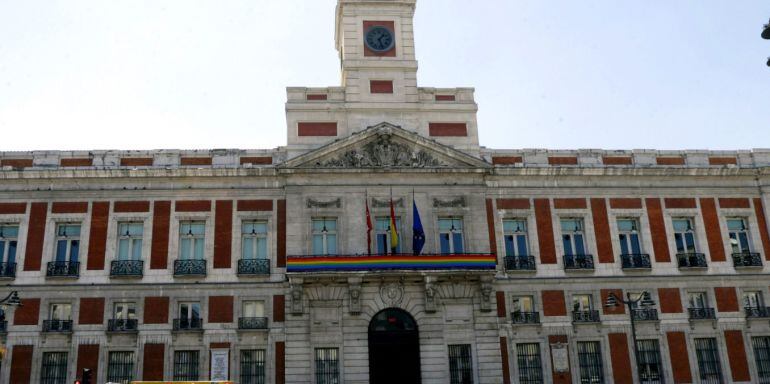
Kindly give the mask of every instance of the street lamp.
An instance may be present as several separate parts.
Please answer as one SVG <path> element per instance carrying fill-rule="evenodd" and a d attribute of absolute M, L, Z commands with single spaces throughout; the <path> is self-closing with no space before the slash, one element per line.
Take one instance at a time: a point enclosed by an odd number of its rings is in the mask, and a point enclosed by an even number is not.
<path fill-rule="evenodd" d="M 641 365 L 639 359 L 637 338 L 636 335 L 634 310 L 635 311 L 638 303 L 644 310 L 654 306 L 654 302 L 651 300 L 649 292 L 643 291 L 636 299 L 632 299 L 630 291 L 626 293 L 626 299 L 619 298 L 612 292 L 609 293 L 605 303 L 605 307 L 616 307 L 620 304 L 624 304 L 628 307 L 630 316 L 633 344 L 634 352 L 637 368 L 637 372 L 640 382 L 642 378 Z"/>
<path fill-rule="evenodd" d="M 5 298 L 1 299 L 0 300 L 0 306 L 22 306 L 21 301 L 21 300 L 18 295 L 18 291 L 11 291 Z"/>
<path fill-rule="evenodd" d="M 763 28 L 764 28 L 762 34 L 761 32 L 761 37 L 764 39 L 770 40 L 770 23 L 766 24 L 765 24 Z M 770 67 L 770 57 L 768 57 L 767 64 L 768 67 Z"/>

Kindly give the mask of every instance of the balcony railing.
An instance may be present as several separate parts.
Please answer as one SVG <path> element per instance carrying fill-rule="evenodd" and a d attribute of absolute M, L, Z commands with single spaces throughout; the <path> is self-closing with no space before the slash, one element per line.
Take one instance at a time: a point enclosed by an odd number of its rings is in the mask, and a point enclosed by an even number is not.
<path fill-rule="evenodd" d="M 110 276 L 115 277 L 143 277 L 143 268 L 144 262 L 141 260 L 115 260 L 111 262 Z"/>
<path fill-rule="evenodd" d="M 0 333 L 7 333 L 7 322 L 6 320 L 2 320 L 1 322 L 0 320 Z"/>
<path fill-rule="evenodd" d="M 595 323 L 600 321 L 599 312 L 598 310 L 587 310 L 583 311 L 572 311 L 572 318 L 573 322 L 578 323 Z"/>
<path fill-rule="evenodd" d="M 474 271 L 478 270 L 493 271 L 496 267 L 496 258 L 495 254 L 466 253 L 464 254 L 424 254 L 416 256 L 410 254 L 366 255 L 327 255 L 305 256 L 288 256 L 287 261 L 287 272 L 291 273 L 302 272 L 347 272 L 393 270 L 453 270 Z"/>
<path fill-rule="evenodd" d="M 748 318 L 766 318 L 770 317 L 770 308 L 766 307 L 744 307 L 747 319 Z"/>
<path fill-rule="evenodd" d="M 688 308 L 689 318 L 692 320 L 715 319 L 715 312 L 714 308 Z"/>
<path fill-rule="evenodd" d="M 43 320 L 43 332 L 60 332 L 67 333 L 72 332 L 73 320 Z"/>
<path fill-rule="evenodd" d="M 65 261 L 56 261 L 52 262 L 48 262 L 46 275 L 49 277 L 79 277 L 79 268 L 80 264 L 79 262 Z"/>
<path fill-rule="evenodd" d="M 564 255 L 564 268 L 567 270 L 594 270 L 594 265 L 593 256 L 589 254 L 585 254 L 581 255 Z"/>
<path fill-rule="evenodd" d="M 238 320 L 238 329 L 244 330 L 248 330 L 267 329 L 267 317 L 240 317 Z"/>
<path fill-rule="evenodd" d="M 16 263 L 14 262 L 9 263 L 7 262 L 2 262 L 4 263 L 0 263 L 0 278 L 15 278 L 16 274 Z"/>
<path fill-rule="evenodd" d="M 238 262 L 237 271 L 238 275 L 270 275 L 270 259 L 239 259 Z"/>
<path fill-rule="evenodd" d="M 505 269 L 509 271 L 536 271 L 536 264 L 534 256 L 508 256 L 504 258 Z"/>
<path fill-rule="evenodd" d="M 137 332 L 138 328 L 138 319 L 108 319 L 108 332 Z"/>
<path fill-rule="evenodd" d="M 707 263 L 705 254 L 701 253 L 677 253 L 678 267 L 681 268 L 707 268 Z"/>
<path fill-rule="evenodd" d="M 649 254 L 621 254 L 622 269 L 651 269 L 651 263 Z"/>
<path fill-rule="evenodd" d="M 747 252 L 741 253 L 732 253 L 732 257 L 734 262 L 734 267 L 738 268 L 743 267 L 762 267 L 762 261 L 759 253 Z"/>
<path fill-rule="evenodd" d="M 511 312 L 512 320 L 512 324 L 540 324 L 540 319 L 539 312 L 524 312 L 519 311 L 519 312 Z"/>
<path fill-rule="evenodd" d="M 635 321 L 658 321 L 658 311 L 652 307 L 647 309 L 632 309 L 631 315 Z"/>
<path fill-rule="evenodd" d="M 174 260 L 174 276 L 206 276 L 207 272 L 206 264 L 206 260 L 190 259 L 184 260 Z"/>
<path fill-rule="evenodd" d="M 198 318 L 179 318 L 173 320 L 173 331 L 202 331 L 202 319 Z"/>

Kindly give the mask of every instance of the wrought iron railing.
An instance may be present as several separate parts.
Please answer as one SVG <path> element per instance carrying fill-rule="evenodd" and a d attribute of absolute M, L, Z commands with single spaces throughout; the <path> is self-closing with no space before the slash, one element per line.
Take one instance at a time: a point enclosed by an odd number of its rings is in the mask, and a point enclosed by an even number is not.
<path fill-rule="evenodd" d="M 189 260 L 174 260 L 174 276 L 206 276 L 207 272 L 206 264 L 206 260 L 191 259 Z"/>
<path fill-rule="evenodd" d="M 202 330 L 202 319 L 198 318 L 178 318 L 173 320 L 173 331 L 197 331 Z"/>
<path fill-rule="evenodd" d="M 714 308 L 688 308 L 689 318 L 692 320 L 711 319 L 715 319 L 715 312 Z"/>
<path fill-rule="evenodd" d="M 709 265 L 707 265 L 706 257 L 704 253 L 677 253 L 678 267 L 681 268 L 705 268 Z"/>
<path fill-rule="evenodd" d="M 586 310 L 582 311 L 572 311 L 572 318 L 573 322 L 578 323 L 594 323 L 600 321 L 599 312 L 598 310 Z"/>
<path fill-rule="evenodd" d="M 509 271 L 532 271 L 536 270 L 536 264 L 534 256 L 506 256 L 504 259 L 505 269 Z"/>
<path fill-rule="evenodd" d="M 512 320 L 513 324 L 540 324 L 540 319 L 539 312 L 527 312 L 517 311 L 511 313 Z"/>
<path fill-rule="evenodd" d="M 238 320 L 238 328 L 244 330 L 263 329 L 267 329 L 267 324 L 268 322 L 267 317 L 240 317 Z"/>
<path fill-rule="evenodd" d="M 0 278 L 15 278 L 16 274 L 16 263 L 14 262 L 2 262 L 4 263 L 0 263 Z"/>
<path fill-rule="evenodd" d="M 594 265 L 593 256 L 589 254 L 583 254 L 581 255 L 564 255 L 564 268 L 568 270 L 590 270 L 594 269 Z"/>
<path fill-rule="evenodd" d="M 621 254 L 621 261 L 623 269 L 651 269 L 651 263 L 649 254 Z"/>
<path fill-rule="evenodd" d="M 79 262 L 65 261 L 56 261 L 52 262 L 48 262 L 46 275 L 49 277 L 79 277 L 79 268 L 80 264 Z"/>
<path fill-rule="evenodd" d="M 270 275 L 270 259 L 238 259 L 237 273 L 240 275 Z"/>
<path fill-rule="evenodd" d="M 734 261 L 734 267 L 762 267 L 762 261 L 759 253 L 749 252 L 743 252 L 741 253 L 732 253 L 733 263 Z"/>
<path fill-rule="evenodd" d="M 136 332 L 138 329 L 138 319 L 108 319 L 108 332 Z"/>
<path fill-rule="evenodd" d="M 748 318 L 766 318 L 770 317 L 770 308 L 766 307 L 744 307 L 747 319 Z"/>
<path fill-rule="evenodd" d="M 43 320 L 43 332 L 72 332 L 73 322 L 72 320 Z"/>
<path fill-rule="evenodd" d="M 631 315 L 635 321 L 658 321 L 658 313 L 657 309 L 651 308 L 646 308 L 642 309 L 631 309 Z"/>
<path fill-rule="evenodd" d="M 111 262 L 110 275 L 114 277 L 143 277 L 143 268 L 144 262 L 141 260 L 115 260 Z"/>

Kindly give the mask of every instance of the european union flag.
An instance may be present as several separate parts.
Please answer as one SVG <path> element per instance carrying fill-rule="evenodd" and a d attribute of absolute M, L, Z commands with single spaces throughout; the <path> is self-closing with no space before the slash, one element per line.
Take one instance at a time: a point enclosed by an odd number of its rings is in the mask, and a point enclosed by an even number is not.
<path fill-rule="evenodd" d="M 413 202 L 413 251 L 414 255 L 419 255 L 424 247 L 425 241 L 425 234 L 423 228 L 418 210 L 414 201 Z"/>

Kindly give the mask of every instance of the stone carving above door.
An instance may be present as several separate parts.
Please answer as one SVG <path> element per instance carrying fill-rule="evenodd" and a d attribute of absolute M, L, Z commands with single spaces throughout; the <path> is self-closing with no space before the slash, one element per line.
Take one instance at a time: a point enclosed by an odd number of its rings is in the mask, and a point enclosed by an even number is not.
<path fill-rule="evenodd" d="M 363 145 L 361 148 L 349 150 L 334 158 L 327 160 L 318 162 L 316 166 L 326 168 L 362 168 L 385 167 L 413 167 L 417 168 L 426 167 L 442 167 L 449 166 L 449 164 L 438 159 L 423 149 L 417 150 L 407 145 L 392 140 L 392 135 L 388 134 L 382 134 L 376 136 L 373 140 Z"/>

